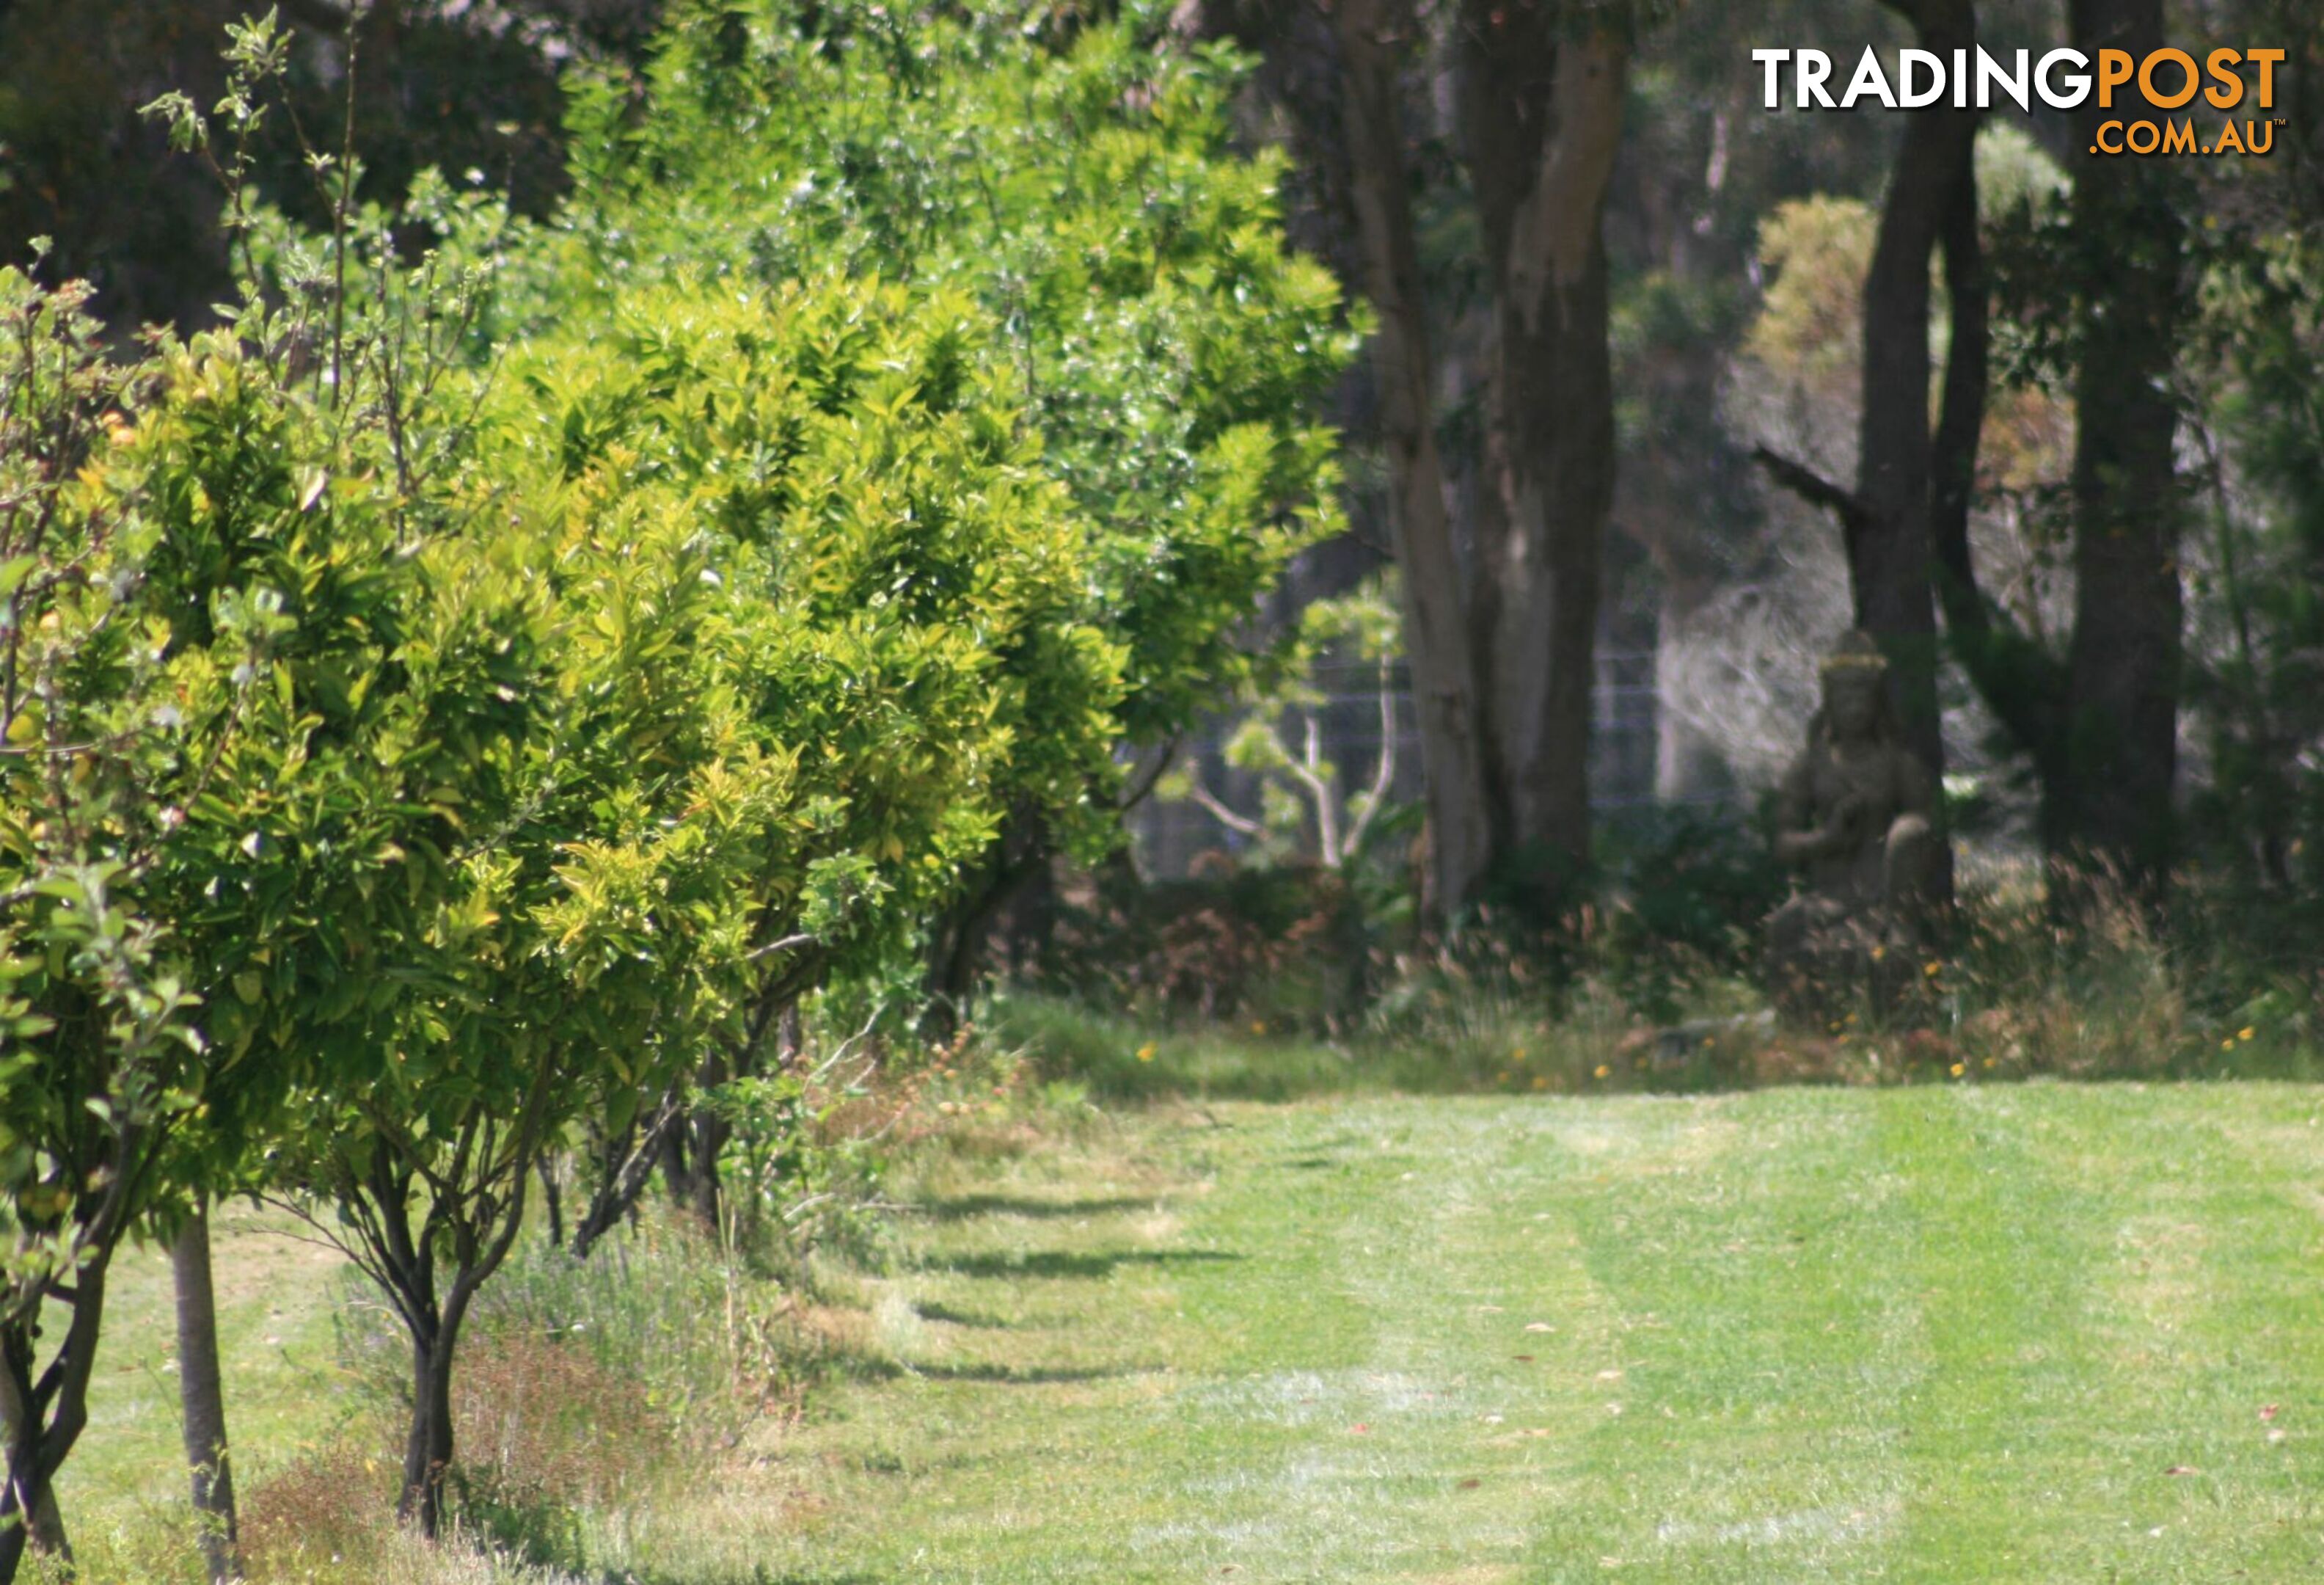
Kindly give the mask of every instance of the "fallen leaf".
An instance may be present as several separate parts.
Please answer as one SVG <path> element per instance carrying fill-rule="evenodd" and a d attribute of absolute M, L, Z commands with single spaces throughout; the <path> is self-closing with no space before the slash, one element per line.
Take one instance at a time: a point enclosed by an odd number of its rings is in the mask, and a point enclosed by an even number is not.
<path fill-rule="evenodd" d="M 1549 1323 L 1542 1321 L 1528 1322 L 1524 1330 L 1529 1332 L 1541 1332 L 1545 1333 L 1554 1331 L 1554 1327 Z"/>
<path fill-rule="evenodd" d="M 2277 1415 L 2279 1405 L 2272 1403 L 2263 1406 L 2258 1413 L 2258 1417 L 2262 1423 L 2272 1422 Z"/>
<path fill-rule="evenodd" d="M 2196 1468 L 2176 1464 L 2164 1471 L 2167 1477 L 2180 1477 L 2195 1475 L 2200 1473 Z"/>
<path fill-rule="evenodd" d="M 1609 1402 L 1606 1406 L 1608 1414 L 1618 1416 L 1623 1413 L 1623 1405 L 1618 1402 Z"/>
<path fill-rule="evenodd" d="M 1351 1426 L 1351 1434 L 1360 1435 L 1369 1433 L 1369 1424 L 1364 1423 L 1359 1423 Z"/>
<path fill-rule="evenodd" d="M 1598 1373 L 1597 1379 L 1602 1381 L 1609 1381 L 1620 1379 L 1625 1372 L 1618 1368 L 1609 1368 Z"/>
<path fill-rule="evenodd" d="M 1522 1362 L 1533 1362 L 1535 1357 L 1529 1354 L 1517 1354 L 1512 1356 L 1513 1359 Z"/>
<path fill-rule="evenodd" d="M 1477 1489 L 1481 1484 L 1480 1478 L 1469 1478 L 1458 1482 L 1458 1489 Z"/>
<path fill-rule="evenodd" d="M 2268 1431 L 2266 1434 L 2266 1440 L 2272 1444 L 2281 1443 L 2286 1440 L 2288 1433 L 2280 1428 L 2275 1428 Z"/>

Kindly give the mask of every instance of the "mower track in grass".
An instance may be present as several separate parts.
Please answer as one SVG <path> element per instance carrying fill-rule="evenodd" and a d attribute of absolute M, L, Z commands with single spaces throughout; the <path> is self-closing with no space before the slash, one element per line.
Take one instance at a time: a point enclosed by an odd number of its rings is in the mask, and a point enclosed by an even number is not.
<path fill-rule="evenodd" d="M 1155 1108 L 1087 1121 L 1014 1158 L 933 1154 L 918 1162 L 894 1257 L 881 1275 L 846 1274 L 887 1369 L 819 1388 L 800 1423 L 762 1426 L 727 1460 L 673 1473 L 650 1502 L 587 1520 L 590 1576 L 680 1585 L 750 1581 L 2306 1581 L 2324 1576 L 2324 1094 L 2295 1085 L 2077 1086 L 2035 1083 L 1592 1099 L 1369 1098 Z M 104 1428 L 111 1445 L 67 1497 L 101 1508 L 90 1475 L 149 1502 L 175 1484 L 152 1341 L 167 1333 L 166 1285 L 132 1278 Z M 221 1243 L 242 1314 L 268 1315 L 268 1280 L 315 1293 L 311 1265 L 255 1227 Z M 259 1391 L 313 1382 L 327 1326 L 303 1310 Z M 248 1395 L 234 1406 L 265 1465 L 265 1436 L 300 1419 Z"/>

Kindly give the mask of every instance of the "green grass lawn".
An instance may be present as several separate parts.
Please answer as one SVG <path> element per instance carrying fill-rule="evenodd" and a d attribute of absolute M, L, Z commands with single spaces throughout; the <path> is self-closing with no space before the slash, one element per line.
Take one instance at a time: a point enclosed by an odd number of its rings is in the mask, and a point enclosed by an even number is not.
<path fill-rule="evenodd" d="M 659 1585 L 732 1580 L 2308 1580 L 2324 1578 L 2324 1097 L 2302 1086 L 2028 1086 L 1781 1090 L 1703 1098 L 1370 1098 L 1159 1109 L 1091 1123 L 1066 1142 L 1011 1160 L 933 1159 L 892 1271 L 861 1283 L 879 1348 L 909 1368 L 823 1391 L 801 1425 L 763 1432 L 721 1469 L 687 1470 L 658 1502 L 594 1525 L 593 1561 Z M 122 1413 L 132 1374 L 114 1371 L 92 1439 L 161 1437 L 167 1416 Z"/>
<path fill-rule="evenodd" d="M 214 1277 L 230 1425 L 250 1479 L 314 1446 L 352 1412 L 354 1394 L 335 1357 L 333 1309 L 348 1295 L 336 1253 L 317 1247 L 291 1217 L 236 1203 L 213 1212 Z M 172 1285 L 167 1250 L 133 1246 L 116 1258 L 108 1284 L 108 1317 L 100 1347 L 89 1423 L 60 1478 L 60 1501 L 69 1520 L 118 1528 L 156 1511 L 173 1514 L 187 1496 L 180 1428 Z"/>

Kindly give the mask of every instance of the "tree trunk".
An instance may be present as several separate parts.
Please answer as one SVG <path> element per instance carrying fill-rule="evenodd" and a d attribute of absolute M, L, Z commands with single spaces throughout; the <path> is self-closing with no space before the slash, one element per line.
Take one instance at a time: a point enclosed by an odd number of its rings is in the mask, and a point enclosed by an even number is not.
<path fill-rule="evenodd" d="M 216 1585 L 239 1578 L 237 1532 L 219 1357 L 207 1205 L 198 1201 L 172 1240 L 171 1256 L 174 1281 L 182 1433 L 191 1483 L 191 1501 L 200 1525 L 200 1542 L 209 1580 Z"/>
<path fill-rule="evenodd" d="M 1930 536 L 1949 647 L 1988 707 L 2034 762 L 2045 825 L 2069 768 L 2064 762 L 2067 680 L 2061 659 L 1983 595 L 1974 567 L 1969 532 L 1974 500 L 1975 468 L 1989 380 L 1990 284 L 1985 269 L 1973 167 L 1967 181 L 1956 185 L 1941 236 L 1951 327 L 1932 473 Z"/>
<path fill-rule="evenodd" d="M 713 1110 L 696 1101 L 671 1129 L 669 1152 L 664 1171 L 675 1202 L 696 1217 L 706 1231 L 715 1237 L 719 1230 L 720 1192 L 718 1159 L 731 1133 L 731 1126 Z M 714 1052 L 704 1059 L 695 1076 L 695 1092 L 698 1096 L 734 1077 L 734 1065 L 724 1052 Z"/>
<path fill-rule="evenodd" d="M 544 1154 L 535 1163 L 536 1175 L 540 1184 L 549 1225 L 549 1238 L 551 1246 L 562 1247 L 566 1242 L 566 1231 L 562 1203 L 562 1187 L 559 1177 L 559 1164 L 550 1155 Z"/>
<path fill-rule="evenodd" d="M 2182 311 L 2183 224 L 2172 198 L 2181 180 L 2166 160 L 2088 158 L 2077 171 L 2070 209 L 2084 289 L 2076 337 L 2080 360 L 2076 375 L 2077 434 L 2070 484 L 2075 523 L 2076 621 L 2067 663 L 2070 709 L 2062 779 L 2044 832 L 2052 857 L 2084 852 L 2143 884 L 2160 881 L 2172 857 L 2177 718 L 2181 664 L 2182 607 L 2177 549 L 2181 521 L 2173 455 L 2178 412 L 2170 388 Z M 2163 0 L 2071 0 L 2071 42 L 2086 52 L 2113 47 L 2140 58 L 2163 44 Z M 2094 94 L 2077 124 L 2092 144 L 2100 120 L 2166 113 L 2141 107 L 2134 91 L 2131 105 L 2100 111 Z"/>
<path fill-rule="evenodd" d="M 1863 292 L 1863 344 L 1858 489 L 1870 520 L 1847 544 L 1858 625 L 1872 634 L 1889 660 L 1892 694 L 1910 746 L 1934 776 L 1942 776 L 1944 760 L 1936 680 L 1939 653 L 1933 598 L 1932 496 L 1937 485 L 1930 419 L 1931 262 L 1950 210 L 1964 193 L 1974 215 L 1974 145 L 1979 115 L 1974 110 L 1932 107 L 1910 116 L 1882 209 L 1875 253 Z M 1969 0 L 1887 0 L 1917 30 L 1919 44 L 1946 59 L 1976 44 L 1976 19 Z M 1960 485 L 1956 450 L 1947 486 Z M 1974 431 L 1966 460 L 1974 470 Z"/>
<path fill-rule="evenodd" d="M 1480 718 L 1429 389 L 1433 367 L 1408 184 L 1397 61 L 1416 36 L 1405 0 L 1343 0 L 1334 14 L 1351 202 L 1356 215 L 1366 289 L 1379 318 L 1371 348 L 1390 477 L 1392 524 L 1403 589 L 1405 640 L 1421 736 L 1429 845 L 1429 907 L 1441 917 L 1454 917 L 1477 898 L 1492 848 Z"/>
<path fill-rule="evenodd" d="M 715 1238 L 721 1231 L 722 1191 L 718 1159 L 732 1134 L 731 1124 L 708 1108 L 697 1108 L 688 1120 L 689 1151 L 693 1163 L 688 1204 L 691 1211 L 706 1230 Z"/>
<path fill-rule="evenodd" d="M 39 1314 L 0 1330 L 0 1428 L 5 1433 L 6 1488 L 0 1494 L 0 1585 L 15 1580 L 28 1547 L 60 1561 L 69 1571 L 72 1556 L 55 1497 L 52 1482 L 87 1423 L 87 1395 L 101 1326 L 111 1250 L 109 1247 L 82 1268 L 69 1292 L 70 1319 L 51 1365 L 38 1374 L 50 1391 L 44 1399 L 34 1387 Z"/>
<path fill-rule="evenodd" d="M 1589 747 L 1604 542 L 1614 484 L 1615 441 L 1602 213 L 1620 133 L 1628 44 L 1619 34 L 1553 4 L 1523 8 L 1469 0 L 1463 14 L 1462 116 L 1493 305 L 1495 342 L 1488 382 L 1485 467 L 1489 508 L 1480 514 L 1473 578 L 1490 607 L 1471 612 L 1486 673 L 1476 680 L 1493 776 L 1498 861 L 1534 872 L 1536 907 L 1554 916 L 1590 853 Z"/>
<path fill-rule="evenodd" d="M 451 1373 L 457 1323 L 447 1318 L 413 1330 L 413 1370 L 412 1402 L 397 1516 L 431 1540 L 439 1536 L 443 1515 L 443 1484 L 454 1453 L 454 1430 L 451 1407 Z"/>
<path fill-rule="evenodd" d="M 17 1411 L 17 1405 L 31 1402 L 30 1351 L 21 1373 L 13 1359 L 7 1365 L 8 1384 L 0 1390 L 0 1423 L 5 1423 L 8 1489 L 0 1498 L 0 1585 L 14 1580 L 27 1550 L 60 1560 L 69 1567 L 72 1556 L 51 1482 L 39 1477 L 42 1440 L 36 1418 Z M 32 1522 L 28 1528 L 18 1520 L 26 1509 L 28 1496 Z"/>
<path fill-rule="evenodd" d="M 925 987 L 928 1002 L 922 1022 L 922 1034 L 933 1041 L 945 1041 L 957 1032 L 981 975 L 990 938 L 1004 911 L 1033 876 L 1046 870 L 1049 856 L 1048 840 L 1038 811 L 1021 808 L 1011 812 L 972 882 L 939 919 L 932 934 Z"/>

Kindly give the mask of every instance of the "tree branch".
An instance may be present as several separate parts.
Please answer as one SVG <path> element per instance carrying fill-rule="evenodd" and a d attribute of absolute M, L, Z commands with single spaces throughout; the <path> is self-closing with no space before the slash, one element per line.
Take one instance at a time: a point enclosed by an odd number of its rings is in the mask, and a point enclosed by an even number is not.
<path fill-rule="evenodd" d="M 1805 465 L 1776 452 L 1763 443 L 1754 447 L 1753 456 L 1775 483 L 1814 506 L 1835 513 L 1850 544 L 1874 526 L 1877 518 L 1870 506 L 1854 493 L 1826 478 Z"/>
<path fill-rule="evenodd" d="M 1200 779 L 1194 779 L 1191 784 L 1190 798 L 1228 828 L 1248 837 L 1256 838 L 1263 833 L 1262 822 L 1239 814 L 1214 795 Z"/>

